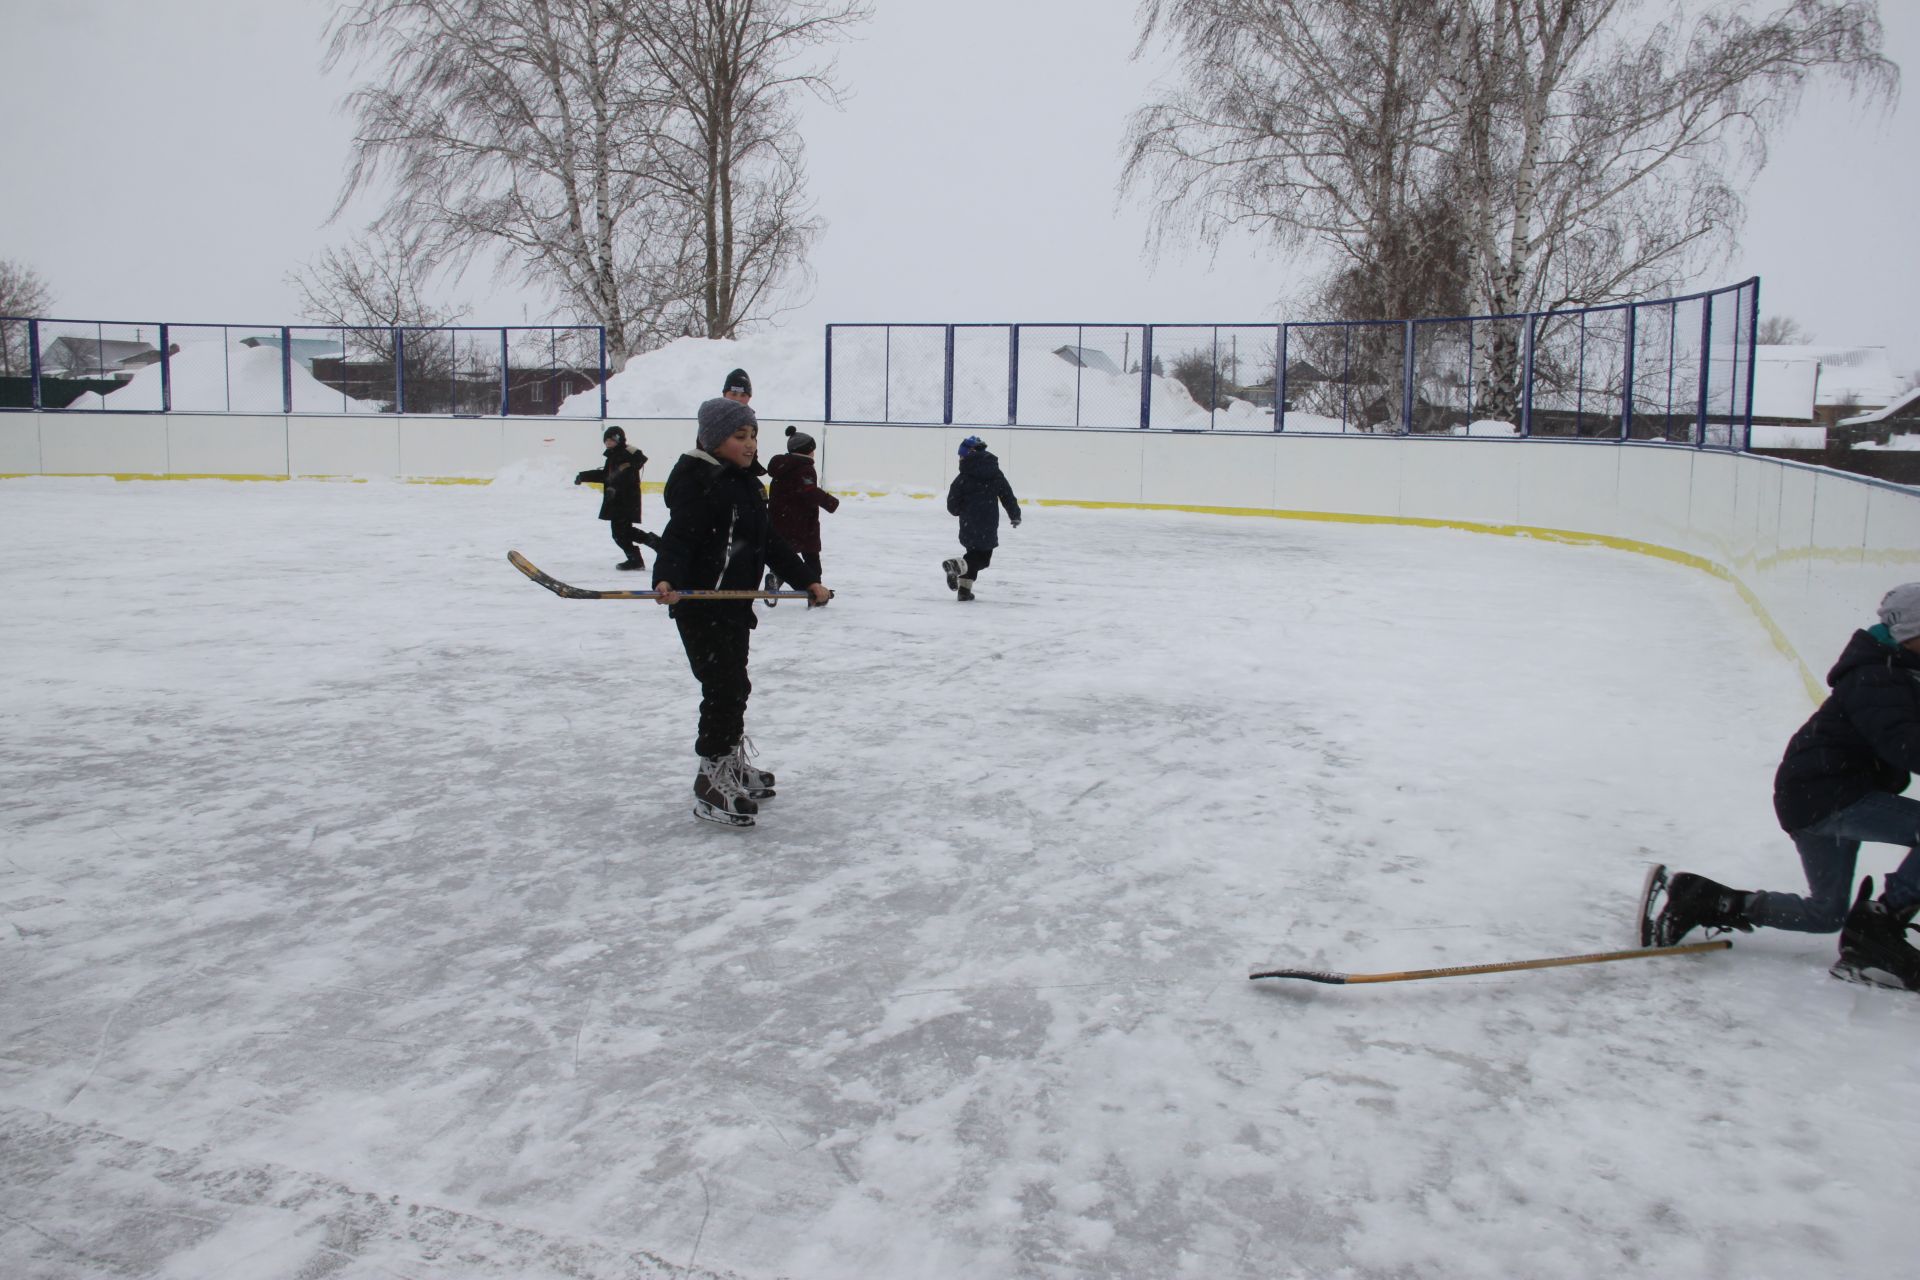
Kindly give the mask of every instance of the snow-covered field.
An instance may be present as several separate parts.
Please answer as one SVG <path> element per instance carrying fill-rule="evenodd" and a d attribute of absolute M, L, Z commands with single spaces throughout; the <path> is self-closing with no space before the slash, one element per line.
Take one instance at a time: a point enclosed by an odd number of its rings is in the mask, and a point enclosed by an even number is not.
<path fill-rule="evenodd" d="M 1727 954 L 1344 989 L 1246 979 L 1275 963 L 1369 972 L 1624 947 L 1634 892 L 1655 856 L 1746 886 L 1795 886 L 1798 867 L 1767 806 L 1777 751 L 1809 709 L 1798 679 L 1727 584 L 1679 566 L 1613 551 L 1431 530 L 1042 507 L 1005 540 L 973 606 L 956 605 L 938 575 L 954 526 L 933 501 L 852 498 L 824 521 L 831 608 L 771 610 L 754 636 L 752 730 L 782 792 L 748 833 L 696 823 L 688 812 L 696 690 L 665 614 L 650 604 L 560 601 L 504 563 L 511 546 L 565 580 L 627 588 L 591 491 L 528 472 L 490 487 L 32 479 L 0 482 L 0 1132 L 0 1275 L 37 1278 L 548 1277 L 1792 1277 L 1888 1274 L 1909 1264 L 1920 1171 L 1920 1000 L 1829 980 L 1830 939 L 1756 934 Z"/>

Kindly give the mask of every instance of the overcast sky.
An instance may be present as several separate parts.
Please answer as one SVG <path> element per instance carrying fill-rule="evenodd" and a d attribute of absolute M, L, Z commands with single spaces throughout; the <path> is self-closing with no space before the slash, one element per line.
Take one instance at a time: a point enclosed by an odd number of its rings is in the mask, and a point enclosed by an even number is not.
<path fill-rule="evenodd" d="M 812 327 L 831 321 L 1235 321 L 1289 318 L 1283 304 L 1302 283 L 1301 268 L 1252 243 L 1230 244 L 1215 261 L 1192 247 L 1145 257 L 1146 212 L 1115 194 L 1121 135 L 1164 65 L 1128 60 L 1136 40 L 1135 0 L 875 0 L 876 16 L 839 55 L 845 108 L 809 107 L 804 116 L 811 194 L 828 225 L 812 256 L 812 290 L 779 324 Z M 13 126 L 15 158 L 0 206 L 0 255 L 33 266 L 51 284 L 60 317 L 262 324 L 300 320 L 286 272 L 329 244 L 345 240 L 374 209 L 364 202 L 328 226 L 353 131 L 337 104 L 353 82 L 346 70 L 324 77 L 319 66 L 327 0 L 0 0 L 8 49 L 0 110 Z M 1814 93 L 1754 184 L 1740 249 L 1700 287 L 1761 275 L 1763 313 L 1792 315 L 1824 342 L 1887 345 L 1900 370 L 1920 368 L 1920 257 L 1912 249 L 1920 89 L 1891 114 L 1863 111 L 1828 90 Z M 452 291 L 470 306 L 470 324 L 560 319 L 548 301 L 473 272 Z M 1920 67 L 1920 3 L 1884 1 L 1889 55 L 1911 73 Z"/>

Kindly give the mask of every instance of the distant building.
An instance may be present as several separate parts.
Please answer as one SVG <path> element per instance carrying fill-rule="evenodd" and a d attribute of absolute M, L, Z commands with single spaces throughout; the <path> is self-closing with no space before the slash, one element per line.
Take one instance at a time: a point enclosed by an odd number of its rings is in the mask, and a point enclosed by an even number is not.
<path fill-rule="evenodd" d="M 1908 390 L 1889 404 L 1875 411 L 1842 419 L 1834 427 L 1834 434 L 1850 444 L 1872 443 L 1885 447 L 1895 435 L 1920 435 L 1920 386 Z"/>
<path fill-rule="evenodd" d="M 1753 415 L 1755 423 L 1827 427 L 1862 411 L 1885 407 L 1902 394 L 1905 382 L 1895 375 L 1884 347 L 1827 347 L 1811 345 L 1763 345 L 1755 348 Z"/>
<path fill-rule="evenodd" d="M 294 361 L 311 373 L 315 359 L 338 358 L 343 357 L 343 343 L 338 339 L 292 337 L 288 343 L 288 348 Z M 246 336 L 238 340 L 240 345 L 250 348 L 270 348 L 278 352 L 281 345 L 280 335 L 276 333 Z"/>
<path fill-rule="evenodd" d="M 158 350 L 146 342 L 74 336 L 60 336 L 41 349 L 41 368 L 44 374 L 76 379 L 129 378 L 140 369 L 157 362 L 160 357 Z"/>
<path fill-rule="evenodd" d="M 1065 345 L 1056 349 L 1051 353 L 1077 367 L 1087 368 L 1113 375 L 1122 375 L 1123 371 L 1104 351 L 1080 346 Z"/>

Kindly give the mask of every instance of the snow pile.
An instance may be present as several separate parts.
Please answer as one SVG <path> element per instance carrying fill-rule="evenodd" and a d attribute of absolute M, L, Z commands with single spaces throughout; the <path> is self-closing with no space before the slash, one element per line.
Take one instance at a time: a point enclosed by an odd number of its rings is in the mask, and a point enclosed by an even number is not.
<path fill-rule="evenodd" d="M 821 334 L 813 331 L 779 331 L 733 339 L 683 338 L 635 357 L 606 383 L 608 417 L 692 418 L 701 402 L 719 396 L 727 374 L 736 367 L 747 370 L 754 388 L 752 405 L 759 417 L 819 420 L 824 402 L 823 345 Z M 563 400 L 559 415 L 581 412 L 583 399 L 591 399 L 591 414 L 598 416 L 598 388 Z"/>
<path fill-rule="evenodd" d="M 170 359 L 171 403 L 174 412 L 245 412 L 278 414 L 285 410 L 280 351 L 275 345 L 247 346 L 232 338 L 225 342 L 186 343 Z M 163 408 L 160 364 L 156 362 L 136 375 L 120 389 L 103 394 L 88 392 L 68 406 L 69 410 L 158 411 Z M 297 360 L 292 367 L 293 410 L 297 413 L 376 413 L 384 411 L 379 403 L 351 398 L 317 380 Z"/>
<path fill-rule="evenodd" d="M 1891 436 L 1887 444 L 1883 445 L 1872 441 L 1858 443 L 1852 446 L 1854 449 L 1867 450 L 1885 449 L 1900 451 L 1920 451 L 1920 435 L 1909 434 Z"/>

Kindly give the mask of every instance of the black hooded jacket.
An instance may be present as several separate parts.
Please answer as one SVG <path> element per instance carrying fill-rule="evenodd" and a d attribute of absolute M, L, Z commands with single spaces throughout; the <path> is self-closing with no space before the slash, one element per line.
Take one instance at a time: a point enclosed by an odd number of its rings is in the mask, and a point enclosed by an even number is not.
<path fill-rule="evenodd" d="M 790 545 L 772 530 L 765 493 L 760 481 L 748 470 L 731 465 L 703 451 L 694 450 L 680 456 L 669 476 L 663 495 L 670 515 L 654 560 L 653 584 L 668 582 L 677 590 L 759 590 L 768 566 L 785 582 L 802 589 L 820 581 Z M 756 625 L 751 602 L 709 602 L 688 606 L 705 610 L 742 610 L 749 625 Z"/>
<path fill-rule="evenodd" d="M 1864 630 L 1856 631 L 1826 679 L 1833 693 L 1791 739 L 1775 776 L 1774 805 L 1781 826 L 1791 834 L 1813 824 L 1875 791 L 1898 794 L 1907 788 L 1913 772 L 1920 771 L 1920 656 Z"/>
<path fill-rule="evenodd" d="M 603 520 L 623 519 L 631 523 L 640 521 L 641 501 L 641 471 L 647 460 L 643 452 L 632 446 L 621 443 L 605 450 L 605 465 L 601 468 L 579 472 L 574 483 L 598 482 L 603 484 L 603 497 L 599 517 Z"/>
<path fill-rule="evenodd" d="M 998 459 L 985 448 L 978 448 L 959 461 L 959 471 L 950 486 L 946 502 L 948 513 L 960 519 L 959 539 L 962 546 L 971 549 L 995 548 L 998 544 L 999 508 L 1004 507 L 1010 520 L 1016 524 L 1021 520 L 1016 497 L 1000 468 Z"/>

